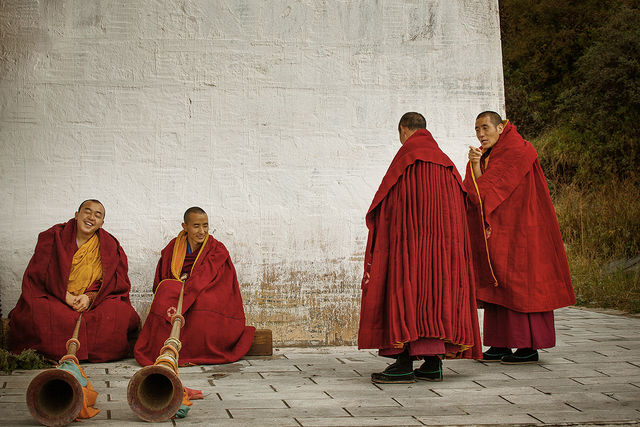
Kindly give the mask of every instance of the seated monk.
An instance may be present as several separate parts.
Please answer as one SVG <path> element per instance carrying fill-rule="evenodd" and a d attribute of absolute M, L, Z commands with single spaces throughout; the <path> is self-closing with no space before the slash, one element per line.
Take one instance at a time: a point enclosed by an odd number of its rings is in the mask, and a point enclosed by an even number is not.
<path fill-rule="evenodd" d="M 180 364 L 217 364 L 237 361 L 247 353 L 253 341 L 255 327 L 246 326 L 242 300 L 235 270 L 227 250 L 223 244 L 209 235 L 208 215 L 200 207 L 191 207 L 184 213 L 183 231 L 164 248 L 157 266 L 153 287 L 154 299 L 134 350 L 135 359 L 143 366 L 154 363 L 171 331 L 171 318 L 175 314 L 181 289 L 184 285 L 182 313 L 185 321 L 180 333 L 181 349 L 179 355 Z"/>
<path fill-rule="evenodd" d="M 21 295 L 16 306 L 10 313 L 10 350 L 17 353 L 29 347 L 56 361 L 66 353 L 65 343 L 72 336 L 78 317 L 83 313 L 78 338 L 80 345 L 76 355 L 78 359 L 93 362 L 104 362 L 125 358 L 129 353 L 128 335 L 138 331 L 140 320 L 130 302 L 127 257 L 116 238 L 101 228 L 104 222 L 105 212 L 104 206 L 98 200 L 86 200 L 79 207 L 74 218 L 65 223 L 55 225 L 39 235 L 34 254 L 24 274 Z"/>

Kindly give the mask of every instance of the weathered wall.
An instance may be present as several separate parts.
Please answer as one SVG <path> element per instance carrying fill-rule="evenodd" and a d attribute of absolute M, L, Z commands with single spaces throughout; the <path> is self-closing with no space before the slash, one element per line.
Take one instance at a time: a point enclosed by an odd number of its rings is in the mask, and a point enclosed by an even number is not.
<path fill-rule="evenodd" d="M 473 119 L 481 109 L 504 109 L 497 0 L 367 0 L 101 1 L 6 0 L 0 3 L 0 290 L 4 317 L 19 297 L 21 277 L 33 251 L 38 232 L 71 217 L 82 199 L 99 198 L 107 209 L 105 229 L 116 235 L 128 253 L 134 305 L 144 317 L 151 297 L 150 287 L 160 249 L 179 232 L 182 212 L 193 204 L 208 210 L 215 237 L 226 244 L 236 265 L 250 323 L 273 329 L 276 342 L 292 344 L 338 344 L 354 342 L 357 327 L 363 254 L 366 238 L 364 214 L 393 155 L 399 147 L 396 125 L 404 111 L 423 111 L 433 134 L 459 168 L 463 168 L 468 143 L 474 143 Z"/>

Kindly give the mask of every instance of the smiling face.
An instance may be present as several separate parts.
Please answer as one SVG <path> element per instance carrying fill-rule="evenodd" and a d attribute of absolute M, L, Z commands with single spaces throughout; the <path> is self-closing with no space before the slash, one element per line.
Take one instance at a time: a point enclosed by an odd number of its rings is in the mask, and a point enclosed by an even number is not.
<path fill-rule="evenodd" d="M 198 250 L 207 237 L 209 228 L 207 213 L 188 213 L 186 223 L 182 223 L 183 230 L 187 233 L 187 238 L 192 251 Z"/>
<path fill-rule="evenodd" d="M 93 201 L 85 201 L 80 207 L 78 211 L 75 215 L 75 217 L 77 224 L 77 236 L 87 238 L 91 237 L 99 228 L 101 228 L 104 222 L 104 217 L 105 209 L 101 203 Z"/>
<path fill-rule="evenodd" d="M 489 116 L 482 116 L 477 119 L 475 123 L 475 129 L 477 138 L 481 144 L 484 152 L 495 145 L 504 129 L 504 124 L 501 123 L 497 125 L 494 124 Z"/>

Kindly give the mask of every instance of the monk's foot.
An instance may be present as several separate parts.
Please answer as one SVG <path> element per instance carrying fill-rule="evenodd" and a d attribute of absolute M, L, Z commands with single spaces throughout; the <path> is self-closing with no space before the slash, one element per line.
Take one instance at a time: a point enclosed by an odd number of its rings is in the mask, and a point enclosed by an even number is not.
<path fill-rule="evenodd" d="M 436 356 L 426 356 L 424 362 L 418 369 L 414 370 L 414 374 L 416 379 L 420 380 L 429 381 L 442 381 L 443 379 L 442 362 L 440 358 Z"/>
<path fill-rule="evenodd" d="M 504 356 L 508 356 L 513 354 L 510 348 L 498 347 L 490 347 L 487 351 L 483 353 L 482 361 L 487 362 L 500 362 Z"/>
<path fill-rule="evenodd" d="M 398 383 L 412 383 L 416 381 L 412 366 L 412 362 L 399 358 L 399 360 L 387 367 L 383 372 L 370 374 L 372 382 L 385 384 Z"/>
<path fill-rule="evenodd" d="M 522 364 L 535 363 L 539 361 L 539 356 L 537 351 L 530 348 L 517 349 L 518 350 L 512 354 L 504 356 L 501 360 L 501 364 Z"/>

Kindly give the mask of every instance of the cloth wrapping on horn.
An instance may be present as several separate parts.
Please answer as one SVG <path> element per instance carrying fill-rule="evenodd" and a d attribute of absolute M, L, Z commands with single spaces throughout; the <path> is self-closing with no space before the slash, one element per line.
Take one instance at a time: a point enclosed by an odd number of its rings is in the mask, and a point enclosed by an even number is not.
<path fill-rule="evenodd" d="M 101 411 L 93 406 L 96 402 L 98 394 L 93 388 L 88 378 L 80 366 L 79 366 L 70 360 L 66 360 L 56 368 L 68 372 L 73 375 L 82 387 L 83 395 L 83 406 L 78 416 L 78 419 L 86 419 L 91 418 L 98 414 Z"/>

